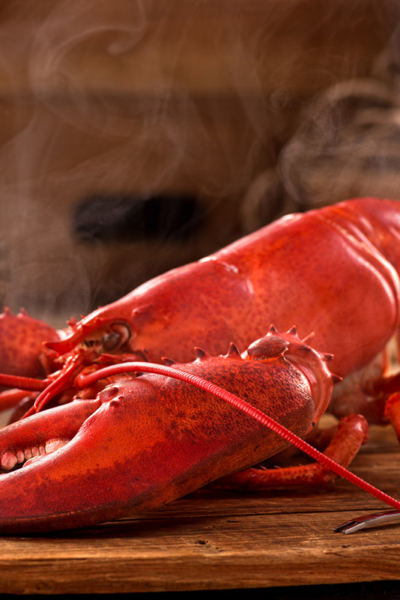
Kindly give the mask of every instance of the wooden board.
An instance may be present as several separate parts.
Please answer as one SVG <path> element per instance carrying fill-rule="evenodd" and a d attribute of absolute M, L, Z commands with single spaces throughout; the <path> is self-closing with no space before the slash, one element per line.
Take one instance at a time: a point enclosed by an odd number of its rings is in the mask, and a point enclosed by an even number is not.
<path fill-rule="evenodd" d="M 388 526 L 351 535 L 335 534 L 332 529 L 339 524 L 365 512 L 382 510 L 382 504 L 341 480 L 338 484 L 308 489 L 274 490 L 257 494 L 241 494 L 201 491 L 143 516 L 84 530 L 26 537 L 4 537 L 0 539 L 0 592 L 22 594 L 130 593 L 134 592 L 253 588 L 365 582 L 400 579 L 400 526 Z M 375 429 L 370 445 L 363 449 L 353 466 L 354 472 L 395 496 L 399 488 L 400 450 L 392 432 Z"/>

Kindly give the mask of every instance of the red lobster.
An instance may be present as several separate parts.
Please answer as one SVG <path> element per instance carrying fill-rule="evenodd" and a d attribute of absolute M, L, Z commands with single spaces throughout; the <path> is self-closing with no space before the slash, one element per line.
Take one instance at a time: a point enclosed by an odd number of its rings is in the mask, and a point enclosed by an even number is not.
<path fill-rule="evenodd" d="M 0 532 L 42 531 L 93 524 L 160 505 L 220 478 L 254 465 L 280 451 L 286 443 L 254 420 L 217 400 L 208 392 L 154 373 L 137 377 L 120 375 L 130 369 L 146 372 L 146 363 L 123 362 L 137 360 L 159 362 L 166 353 L 181 362 L 173 365 L 175 371 L 198 375 L 236 394 L 303 437 L 326 411 L 334 382 L 367 368 L 378 358 L 399 326 L 400 272 L 400 205 L 390 201 L 362 198 L 300 215 L 291 215 L 198 262 L 166 273 L 143 285 L 119 301 L 99 309 L 60 335 L 23 313 L 16 317 L 6 311 L 1 320 L 0 383 L 40 393 L 27 417 L 0 431 L 0 464 L 6 471 L 25 462 L 23 468 L 0 476 Z M 347 465 L 368 433 L 363 417 L 345 419 L 328 452 Z M 380 399 L 374 403 L 374 419 L 385 423 L 389 418 L 398 430 L 399 403 L 396 396 L 386 407 Z M 325 480 L 326 470 L 289 470 L 288 479 Z M 242 358 L 234 345 L 226 356 L 210 356 L 200 350 L 197 361 L 190 363 L 194 346 L 202 346 L 214 355 L 225 352 L 230 342 L 249 348 Z M 252 469 L 231 479 L 246 486 L 255 479 L 269 485 L 275 476 L 257 476 Z M 19 349 L 13 340 L 14 332 L 23 336 L 27 347 L 23 368 L 19 369 Z M 370 386 L 389 392 L 396 388 L 397 378 L 382 383 L 381 372 Z M 357 409 L 367 404 L 357 387 Z M 36 414 L 50 401 L 63 404 Z M 6 398 L 23 397 L 23 392 L 6 392 Z M 46 380 L 32 379 L 44 369 Z M 335 355 L 328 370 L 325 362 L 332 357 L 321 352 Z M 292 325 L 307 338 L 300 340 Z M 219 485 L 232 485 L 225 478 Z M 39 342 L 47 342 L 38 353 Z"/>

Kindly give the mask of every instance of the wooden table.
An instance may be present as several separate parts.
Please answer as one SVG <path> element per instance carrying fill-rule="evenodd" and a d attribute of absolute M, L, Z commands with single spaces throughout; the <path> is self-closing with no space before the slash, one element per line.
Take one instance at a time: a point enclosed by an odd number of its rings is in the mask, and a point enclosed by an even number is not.
<path fill-rule="evenodd" d="M 143 516 L 84 530 L 26 537 L 4 537 L 0 539 L 0 593 L 20 594 L 130 593 L 135 592 L 260 588 L 400 580 L 400 526 L 387 526 L 350 535 L 334 534 L 332 529 L 339 524 L 365 512 L 382 510 L 382 504 L 344 481 L 334 485 L 295 490 L 274 490 L 257 494 L 200 492 Z M 392 431 L 375 428 L 369 445 L 363 449 L 353 465 L 353 471 L 390 494 L 399 496 L 400 450 Z M 311 588 L 297 588 L 304 591 Z"/>

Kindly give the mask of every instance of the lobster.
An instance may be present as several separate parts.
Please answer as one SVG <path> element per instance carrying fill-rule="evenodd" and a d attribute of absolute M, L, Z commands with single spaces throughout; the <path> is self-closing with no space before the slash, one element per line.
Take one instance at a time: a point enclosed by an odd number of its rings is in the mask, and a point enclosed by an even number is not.
<path fill-rule="evenodd" d="M 19 388 L 18 392 L 5 392 L 6 402 L 30 393 L 34 403 L 24 418 L 0 431 L 0 464 L 8 472 L 0 475 L 0 532 L 44 531 L 90 525 L 161 505 L 217 480 L 229 487 L 229 478 L 245 486 L 257 477 L 250 467 L 281 451 L 288 443 L 249 417 L 217 401 L 209 391 L 175 379 L 177 372 L 201 377 L 241 397 L 300 436 L 308 434 L 328 408 L 333 385 L 357 377 L 356 408 L 367 404 L 360 390 L 366 377 L 373 376 L 371 387 L 380 392 L 373 411 L 375 422 L 392 423 L 399 432 L 399 402 L 396 395 L 386 404 L 386 397 L 398 388 L 396 376 L 385 380 L 386 346 L 399 326 L 400 277 L 400 207 L 396 202 L 369 198 L 349 201 L 307 213 L 287 216 L 209 257 L 157 277 L 116 302 L 100 308 L 78 322 L 72 319 L 66 332 L 56 332 L 22 312 L 16 318 L 7 310 L 0 320 L 0 384 Z M 331 446 L 331 454 L 347 465 L 368 436 L 363 416 L 347 417 Z M 166 361 L 172 368 L 167 378 L 146 362 L 160 363 L 167 353 L 175 359 Z M 198 359 L 190 363 L 194 346 L 205 348 L 210 354 L 198 349 Z M 288 483 L 299 478 L 299 467 L 289 472 Z M 344 409 L 338 398 L 329 409 L 336 413 Z M 325 480 L 326 472 L 313 472 L 312 481 Z M 18 340 L 22 336 L 25 341 L 23 367 Z M 275 479 L 267 474 L 263 477 L 265 486 Z M 125 374 L 131 370 L 141 373 L 139 377 Z M 221 355 L 232 342 L 228 355 Z M 241 356 L 238 348 L 249 348 Z"/>

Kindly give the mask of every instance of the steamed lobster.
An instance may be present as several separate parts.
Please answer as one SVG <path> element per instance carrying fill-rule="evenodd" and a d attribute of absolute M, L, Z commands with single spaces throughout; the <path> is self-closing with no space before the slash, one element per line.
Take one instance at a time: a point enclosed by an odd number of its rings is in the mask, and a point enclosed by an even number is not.
<path fill-rule="evenodd" d="M 28 390 L 35 403 L 26 417 L 0 431 L 0 464 L 5 471 L 25 462 L 23 468 L 0 475 L 0 532 L 41 531 L 87 525 L 161 505 L 220 478 L 249 467 L 280 451 L 286 443 L 252 419 L 215 399 L 210 393 L 156 373 L 135 377 L 125 374 L 130 370 L 146 372 L 145 360 L 159 363 L 165 354 L 178 361 L 174 370 L 198 375 L 240 396 L 302 437 L 309 432 L 327 409 L 333 385 L 340 379 L 360 372 L 356 397 L 359 407 L 372 404 L 375 421 L 392 422 L 399 432 L 400 401 L 394 396 L 386 408 L 382 398 L 368 404 L 359 389 L 366 370 L 373 374 L 376 389 L 397 390 L 397 378 L 383 384 L 385 346 L 396 332 L 400 319 L 400 205 L 390 201 L 363 199 L 286 217 L 202 260 L 159 276 L 111 305 L 104 306 L 60 334 L 22 313 L 16 317 L 6 311 L 0 321 L 0 384 Z M 330 451 L 347 465 L 367 435 L 365 420 L 359 416 L 346 419 Z M 232 477 L 244 485 L 256 477 L 253 470 Z M 20 351 L 16 338 L 25 337 L 24 361 L 19 359 Z M 24 397 L 25 391 L 5 392 L 5 399 Z M 232 342 L 246 352 L 241 356 L 234 345 L 226 356 L 220 356 Z M 194 345 L 202 347 L 197 360 L 192 363 Z M 291 470 L 289 482 L 299 477 L 299 471 Z M 42 411 L 49 401 L 56 406 Z M 35 379 L 43 372 L 46 379 Z M 220 485 L 231 485 L 225 478 Z M 293 324 L 304 338 L 298 337 Z"/>

